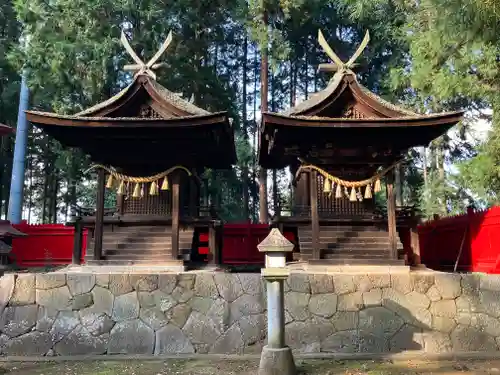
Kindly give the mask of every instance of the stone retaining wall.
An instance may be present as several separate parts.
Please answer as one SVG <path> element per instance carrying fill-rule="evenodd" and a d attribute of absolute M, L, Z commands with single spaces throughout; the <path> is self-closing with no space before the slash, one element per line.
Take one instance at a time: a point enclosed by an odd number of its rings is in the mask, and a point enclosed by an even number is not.
<path fill-rule="evenodd" d="M 146 275 L 112 274 L 50 273 L 46 274 L 8 274 L 0 278 L 0 350 L 3 355 L 155 354 L 192 353 L 258 353 L 265 342 L 266 321 L 263 283 L 259 274 L 195 273 Z M 286 283 L 286 340 L 288 345 L 302 353 L 321 352 L 397 352 L 405 350 L 423 350 L 427 352 L 470 351 L 497 351 L 500 343 L 500 277 L 489 275 L 462 275 L 427 272 L 391 274 L 292 274 Z"/>

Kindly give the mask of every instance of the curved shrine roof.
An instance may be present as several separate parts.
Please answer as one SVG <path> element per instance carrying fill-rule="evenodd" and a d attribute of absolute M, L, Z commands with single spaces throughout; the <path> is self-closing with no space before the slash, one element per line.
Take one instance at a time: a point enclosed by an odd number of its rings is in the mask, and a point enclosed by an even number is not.
<path fill-rule="evenodd" d="M 325 89 L 310 95 L 312 96 L 295 106 L 285 111 L 281 112 L 282 115 L 289 116 L 306 115 L 318 112 L 314 109 L 323 104 L 335 104 L 331 100 L 340 95 L 339 91 L 343 91 L 346 89 L 356 92 L 366 100 L 375 102 L 387 109 L 398 114 L 401 117 L 415 117 L 420 115 L 403 107 L 392 104 L 369 90 L 358 82 L 354 73 L 352 72 L 338 72 L 331 79 Z"/>
<path fill-rule="evenodd" d="M 139 172 L 146 169 L 150 172 L 164 169 L 177 164 L 195 168 L 230 168 L 236 161 L 236 155 L 233 130 L 226 112 L 211 113 L 182 98 L 161 85 L 148 75 L 139 74 L 131 84 L 109 99 L 73 115 L 62 115 L 55 113 L 36 111 L 27 111 L 27 119 L 67 146 L 80 148 L 91 157 L 93 161 L 132 171 Z"/>
<path fill-rule="evenodd" d="M 137 76 L 131 84 L 112 97 L 102 102 L 80 112 L 74 115 L 78 117 L 91 117 L 96 114 L 99 114 L 104 109 L 112 105 L 128 94 L 130 90 L 134 87 L 136 80 L 140 79 L 142 80 L 146 80 L 151 89 L 161 98 L 175 107 L 184 111 L 191 115 L 206 115 L 211 113 L 199 107 L 182 98 L 177 94 L 172 92 L 158 83 L 157 81 L 146 76 Z"/>
<path fill-rule="evenodd" d="M 443 134 L 462 119 L 464 111 L 429 114 L 420 114 L 389 102 L 360 84 L 350 67 L 365 47 L 369 39 L 368 34 L 356 53 L 347 63 L 343 63 L 327 44 L 321 32 L 317 39 L 334 64 L 322 64 L 321 68 L 330 71 L 336 71 L 326 88 L 314 94 L 309 98 L 288 110 L 278 113 L 263 112 L 260 132 L 259 163 L 266 168 L 282 168 L 297 162 L 298 156 L 309 161 L 331 165 L 337 163 L 350 164 L 341 155 L 346 149 L 357 150 L 358 157 L 356 163 L 360 164 L 379 163 L 383 164 L 399 157 L 411 147 L 427 146 L 429 142 Z M 330 155 L 319 158 L 319 154 Z"/>

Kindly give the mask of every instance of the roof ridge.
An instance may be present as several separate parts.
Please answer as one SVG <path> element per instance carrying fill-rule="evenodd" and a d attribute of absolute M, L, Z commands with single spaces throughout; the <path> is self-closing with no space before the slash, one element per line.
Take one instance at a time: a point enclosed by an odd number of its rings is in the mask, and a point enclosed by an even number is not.
<path fill-rule="evenodd" d="M 74 114 L 73 116 L 86 116 L 86 115 L 97 111 L 113 103 L 123 96 L 123 95 L 127 93 L 128 91 L 133 85 L 137 79 L 138 78 L 134 78 L 132 82 L 123 89 L 118 92 L 118 93 L 103 101 L 94 105 Z"/>
<path fill-rule="evenodd" d="M 336 72 L 329 81 L 327 85 L 324 89 L 311 94 L 309 98 L 290 108 L 280 113 L 280 114 L 292 116 L 293 115 L 299 114 L 311 108 L 324 100 L 335 91 L 344 78 L 345 74 L 344 72 Z"/>
<path fill-rule="evenodd" d="M 409 116 L 414 116 L 418 117 L 423 115 L 413 111 L 412 111 L 401 105 L 397 105 L 388 101 L 384 99 L 379 95 L 370 90 L 366 87 L 363 85 L 356 79 L 356 82 L 363 92 L 365 94 L 378 102 L 382 105 L 390 109 L 401 112 L 408 115 Z"/>
<path fill-rule="evenodd" d="M 180 104 L 185 110 L 194 114 L 203 115 L 207 115 L 213 113 L 197 106 L 189 101 L 184 99 L 179 95 L 173 92 L 162 85 L 155 80 L 148 80 L 148 81 L 154 89 L 156 91 L 164 98 L 170 101 L 174 104 Z"/>
<path fill-rule="evenodd" d="M 207 115 L 212 113 L 199 107 L 166 88 L 155 80 L 146 75 L 137 75 L 130 84 L 113 96 L 82 111 L 76 113 L 72 116 L 79 117 L 93 117 L 92 115 L 96 112 L 114 103 L 127 94 L 132 87 L 137 84 L 143 84 L 136 82 L 142 77 L 146 77 L 147 81 L 153 89 L 160 97 L 169 102 L 174 106 L 179 108 L 186 112 L 190 113 L 192 115 Z"/>
<path fill-rule="evenodd" d="M 337 71 L 332 77 L 324 89 L 311 94 L 309 98 L 292 107 L 287 110 L 281 112 L 278 114 L 289 116 L 303 115 L 307 111 L 311 109 L 325 100 L 334 93 L 346 77 L 352 78 L 355 81 L 350 83 L 358 86 L 363 94 L 380 104 L 382 106 L 390 110 L 401 113 L 402 116 L 417 117 L 423 116 L 423 115 L 406 108 L 404 106 L 394 104 L 386 100 L 363 85 L 358 80 L 356 74 L 351 71 Z"/>

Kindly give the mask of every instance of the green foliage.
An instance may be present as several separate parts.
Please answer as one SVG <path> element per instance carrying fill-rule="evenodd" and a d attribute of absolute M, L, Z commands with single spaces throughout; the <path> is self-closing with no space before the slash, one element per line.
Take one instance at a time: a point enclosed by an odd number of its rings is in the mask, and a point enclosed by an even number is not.
<path fill-rule="evenodd" d="M 317 64 L 328 60 L 316 42 L 317 29 L 321 28 L 332 47 L 345 61 L 351 56 L 368 29 L 371 36 L 370 44 L 358 61 L 365 69 L 359 72 L 360 79 L 365 86 L 392 101 L 403 103 L 420 112 L 466 109 L 493 122 L 493 127 L 486 142 L 476 148 L 466 136 L 469 132 L 470 121 L 462 123 L 456 138 L 444 137 L 432 143 L 429 160 L 421 152 L 411 151 L 412 162 L 405 166 L 404 201 L 408 204 L 419 204 L 427 215 L 458 211 L 468 203 L 495 204 L 500 186 L 500 125 L 498 114 L 500 107 L 499 32 L 499 0 L 423 0 L 418 2 L 403 0 L 249 0 L 200 2 L 193 0 L 182 0 L 166 4 L 150 0 L 15 0 L 0 4 L 0 110 L 0 122 L 15 124 L 20 69 L 27 68 L 33 107 L 63 113 L 72 113 L 108 98 L 130 82 L 130 76 L 121 68 L 131 60 L 119 42 L 120 29 L 125 28 L 134 49 L 145 59 L 152 56 L 169 31 L 174 30 L 174 41 L 162 59 L 168 67 L 157 72 L 159 82 L 175 92 L 182 92 L 185 97 L 195 96 L 195 104 L 212 111 L 227 110 L 233 119 L 239 163 L 233 171 L 223 172 L 207 171 L 210 191 L 224 198 L 224 217 L 229 220 L 246 220 L 242 202 L 243 191 L 247 190 L 252 207 L 258 200 L 256 180 L 256 145 L 260 87 L 260 52 L 267 47 L 270 63 L 270 108 L 274 111 L 283 110 L 324 87 L 330 76 L 316 73 Z M 54 143 L 47 143 L 47 137 L 35 130 L 30 133 L 29 143 L 26 204 L 40 219 L 49 220 L 50 195 L 58 197 L 57 212 L 64 215 L 70 203 L 92 204 L 95 193 L 92 176 L 81 174 L 89 165 L 88 158 L 73 150 L 67 150 Z M 276 174 L 279 200 L 285 205 L 290 198 L 287 193 L 288 172 L 280 171 Z M 3 167 L 7 167 L 12 145 L 6 142 L 1 149 Z M 443 167 L 454 163 L 453 174 Z M 8 186 L 7 180 L 0 175 L 1 186 Z M 494 109 L 491 117 L 487 109 Z"/>

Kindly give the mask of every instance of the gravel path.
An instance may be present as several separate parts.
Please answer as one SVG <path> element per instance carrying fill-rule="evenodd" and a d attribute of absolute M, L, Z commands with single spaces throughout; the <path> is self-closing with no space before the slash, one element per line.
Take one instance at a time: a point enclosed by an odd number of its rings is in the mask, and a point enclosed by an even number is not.
<path fill-rule="evenodd" d="M 0 363 L 0 374 L 19 375 L 144 375 L 257 375 L 258 361 L 234 360 L 170 360 L 162 361 L 158 360 L 144 361 L 139 360 L 131 361 L 126 360 L 118 361 L 101 360 L 95 361 L 49 362 L 28 363 L 18 362 Z M 346 361 L 326 360 L 296 360 L 300 375 L 399 375 L 403 374 L 414 375 L 423 375 L 496 374 L 500 374 L 500 360 L 466 361 Z"/>

